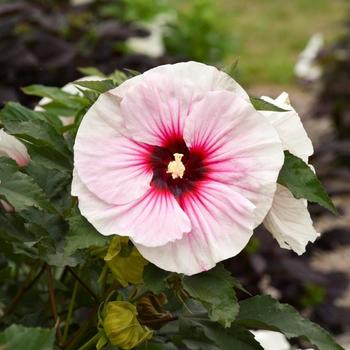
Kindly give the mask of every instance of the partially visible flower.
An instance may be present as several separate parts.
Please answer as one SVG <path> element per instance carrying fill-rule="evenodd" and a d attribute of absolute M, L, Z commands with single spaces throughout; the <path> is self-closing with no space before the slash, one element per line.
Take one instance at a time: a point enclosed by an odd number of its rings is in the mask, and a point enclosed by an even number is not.
<path fill-rule="evenodd" d="M 319 235 L 314 228 L 310 215 L 307 209 L 307 201 L 302 199 L 296 199 L 286 187 L 278 184 L 272 205 L 272 207 L 264 221 L 264 225 L 272 234 L 276 239 L 282 248 L 291 249 L 300 255 L 305 252 L 306 245 L 310 242 L 314 242 Z M 283 92 L 276 100 L 263 96 L 263 99 L 283 109 L 288 110 L 288 112 L 283 112 L 263 111 L 262 113 L 272 124 L 276 129 L 281 139 L 284 148 L 307 163 L 309 158 L 313 153 L 313 148 L 312 143 L 307 134 L 297 113 L 290 104 L 288 94 Z"/>
<path fill-rule="evenodd" d="M 3 129 L 0 129 L 0 157 L 5 156 L 10 158 L 14 160 L 20 166 L 25 166 L 30 162 L 30 157 L 24 144 L 15 137 L 6 133 Z"/>
<path fill-rule="evenodd" d="M 172 65 L 160 66 L 128 80 L 116 88 L 101 95 L 85 116 L 78 131 L 74 148 L 74 170 L 72 194 L 78 196 L 80 212 L 104 235 L 119 234 L 128 235 L 145 258 L 164 269 L 184 273 L 189 275 L 210 269 L 218 262 L 238 254 L 248 242 L 256 226 L 261 223 L 270 208 L 276 187 L 276 181 L 284 159 L 281 143 L 277 133 L 267 120 L 254 109 L 245 91 L 229 76 L 213 67 L 196 62 L 186 62 Z"/>
<path fill-rule="evenodd" d="M 111 270 L 113 274 L 120 284 L 125 287 L 128 283 L 135 284 L 139 284 L 143 282 L 143 274 L 144 266 L 148 263 L 140 254 L 135 247 L 129 244 L 129 238 L 127 237 L 115 236 L 112 240 L 109 246 L 107 254 L 104 259 Z"/>
<path fill-rule="evenodd" d="M 281 333 L 279 332 L 262 330 L 258 330 L 256 331 L 252 331 L 253 334 L 257 342 L 259 342 L 261 346 L 262 346 L 264 350 L 289 350 L 292 348 L 291 347 L 285 336 Z"/>
<path fill-rule="evenodd" d="M 26 148 L 23 143 L 13 136 L 8 134 L 2 129 L 0 129 L 0 157 L 4 156 L 13 159 L 20 166 L 25 166 L 30 162 L 30 157 L 28 153 Z M 0 199 L 0 204 L 4 209 L 5 211 L 9 212 L 13 212 L 13 207 L 6 202 Z"/>
<path fill-rule="evenodd" d="M 142 326 L 137 319 L 137 311 L 135 305 L 125 301 L 114 301 L 107 304 L 105 308 L 105 313 L 103 322 L 103 326 L 105 333 L 111 344 L 117 346 L 122 349 L 127 350 L 132 349 L 144 341 L 151 339 L 153 332 Z"/>
<path fill-rule="evenodd" d="M 292 348 L 287 339 L 282 333 L 274 331 L 261 330 L 257 330 L 255 331 L 250 331 L 252 332 L 254 336 L 256 341 L 260 343 L 264 350 L 292 350 Z M 306 349 L 309 350 L 313 350 L 311 349 Z"/>

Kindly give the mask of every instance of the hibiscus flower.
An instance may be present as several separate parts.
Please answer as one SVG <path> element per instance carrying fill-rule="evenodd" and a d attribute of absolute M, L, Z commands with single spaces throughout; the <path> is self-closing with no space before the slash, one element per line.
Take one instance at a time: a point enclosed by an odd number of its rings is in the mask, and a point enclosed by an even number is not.
<path fill-rule="evenodd" d="M 263 221 L 272 205 L 278 175 L 284 160 L 281 141 L 274 127 L 263 115 L 254 109 L 245 91 L 229 76 L 213 67 L 194 62 L 160 66 L 140 75 L 101 95 L 85 116 L 78 131 L 74 148 L 74 161 L 75 167 L 71 192 L 79 198 L 79 207 L 82 213 L 96 228 L 101 234 L 129 236 L 144 257 L 165 270 L 180 272 L 191 275 L 211 268 L 218 262 L 238 254 L 248 242 L 255 227 Z"/>

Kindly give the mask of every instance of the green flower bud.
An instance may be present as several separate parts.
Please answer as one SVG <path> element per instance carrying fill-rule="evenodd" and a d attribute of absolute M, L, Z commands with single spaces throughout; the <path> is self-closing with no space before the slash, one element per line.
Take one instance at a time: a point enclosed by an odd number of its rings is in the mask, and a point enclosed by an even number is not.
<path fill-rule="evenodd" d="M 103 326 L 105 333 L 111 344 L 120 347 L 121 349 L 128 350 L 135 347 L 144 341 L 151 339 L 153 332 L 142 326 L 137 319 L 137 311 L 135 305 L 125 301 L 114 301 L 107 304 L 105 308 L 105 314 L 103 322 Z"/>
<path fill-rule="evenodd" d="M 128 283 L 135 284 L 141 284 L 143 281 L 143 273 L 144 267 L 148 262 L 143 258 L 135 247 L 129 241 L 127 237 L 115 236 L 112 240 L 109 247 L 106 255 L 104 259 L 111 270 L 113 274 L 120 284 L 124 287 L 128 285 Z"/>

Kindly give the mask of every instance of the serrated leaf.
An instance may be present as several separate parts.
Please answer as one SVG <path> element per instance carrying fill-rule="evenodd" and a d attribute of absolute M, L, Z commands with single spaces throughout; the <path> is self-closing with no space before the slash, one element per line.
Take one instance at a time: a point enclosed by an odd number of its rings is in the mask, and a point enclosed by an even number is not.
<path fill-rule="evenodd" d="M 65 238 L 66 239 L 65 252 L 68 254 L 72 254 L 78 250 L 88 248 L 92 246 L 104 246 L 108 242 L 108 238 L 100 234 L 80 213 L 77 209 L 76 209 L 71 217 L 67 218 L 69 225 L 69 230 Z"/>
<path fill-rule="evenodd" d="M 18 212 L 27 208 L 34 207 L 45 209 L 50 211 L 54 211 L 53 207 L 46 196 L 44 192 L 35 182 L 31 177 L 19 171 L 19 170 L 15 162 L 9 158 L 1 157 L 0 160 L 0 196 L 8 201 Z"/>
<path fill-rule="evenodd" d="M 17 350 L 51 350 L 54 348 L 55 334 L 55 329 L 49 329 L 29 327 L 25 327 L 21 325 L 12 325 L 0 333 L 0 349 Z"/>
<path fill-rule="evenodd" d="M 143 274 L 143 280 L 146 288 L 155 294 L 159 294 L 163 291 L 164 291 L 166 287 L 166 283 L 165 281 L 167 277 L 171 274 L 167 271 L 161 269 L 154 265 L 150 263 L 149 264 L 145 266 Z"/>
<path fill-rule="evenodd" d="M 192 339 L 197 341 L 197 350 L 198 348 L 198 341 L 203 342 L 203 347 L 201 349 L 205 350 L 210 348 L 214 345 L 221 350 L 264 350 L 260 344 L 255 339 L 251 332 L 239 325 L 234 323 L 228 328 L 223 328 L 220 324 L 208 321 L 189 319 L 181 319 L 180 324 L 180 334 L 185 340 Z M 206 339 L 213 343 L 205 345 L 204 340 Z"/>
<path fill-rule="evenodd" d="M 96 91 L 100 93 L 103 93 L 115 87 L 115 85 L 111 79 L 105 79 L 107 80 L 96 81 L 75 81 L 74 84 L 91 90 Z"/>
<path fill-rule="evenodd" d="M 290 190 L 294 197 L 299 199 L 302 198 L 306 199 L 311 202 L 318 203 L 335 214 L 337 214 L 337 210 L 328 195 L 321 183 L 315 174 L 303 160 L 293 155 L 289 152 L 285 150 L 285 160 L 278 178 L 278 183 L 286 187 Z"/>
<path fill-rule="evenodd" d="M 239 310 L 239 307 L 234 289 L 235 281 L 229 272 L 220 264 L 210 270 L 193 276 L 185 276 L 183 280 L 184 289 L 194 298 L 202 302 L 209 312 L 209 317 L 214 321 L 219 321 L 224 327 L 229 327 L 237 315 Z"/>
<path fill-rule="evenodd" d="M 272 111 L 281 112 L 287 112 L 287 110 L 285 110 L 270 103 L 262 99 L 254 97 L 250 97 L 250 100 L 252 104 L 256 110 Z"/>
<path fill-rule="evenodd" d="M 256 296 L 240 302 L 240 311 L 236 321 L 248 328 L 255 329 L 264 329 L 278 331 L 286 335 L 287 338 L 304 337 L 308 339 L 313 345 L 317 346 L 319 350 L 345 350 L 333 340 L 329 333 L 316 324 L 304 318 L 291 306 L 287 304 L 281 304 L 276 300 L 269 296 Z"/>

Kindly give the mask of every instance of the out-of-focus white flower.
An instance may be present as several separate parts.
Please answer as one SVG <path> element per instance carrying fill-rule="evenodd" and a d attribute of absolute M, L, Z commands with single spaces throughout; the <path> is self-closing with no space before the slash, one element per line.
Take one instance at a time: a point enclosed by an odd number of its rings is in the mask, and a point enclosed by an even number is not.
<path fill-rule="evenodd" d="M 95 0 L 71 0 L 71 4 L 74 6 L 76 6 L 88 4 L 94 1 Z"/>
<path fill-rule="evenodd" d="M 313 35 L 308 42 L 304 50 L 300 54 L 297 62 L 295 66 L 294 71 L 295 75 L 299 78 L 307 81 L 312 82 L 320 78 L 322 71 L 321 67 L 316 61 L 317 56 L 324 44 L 324 40 L 322 34 L 318 33 Z"/>
<path fill-rule="evenodd" d="M 306 245 L 310 242 L 314 242 L 319 235 L 315 230 L 309 213 L 307 209 L 307 201 L 302 199 L 296 199 L 288 189 L 283 186 L 278 184 L 271 209 L 264 221 L 264 226 L 271 232 L 282 248 L 291 249 L 300 255 L 305 252 Z M 284 112 L 262 111 L 262 114 L 272 123 L 279 135 L 283 145 L 284 150 L 287 150 L 307 163 L 309 158 L 313 153 L 313 148 L 312 143 L 307 134 L 297 113 L 290 104 L 288 94 L 284 92 L 278 98 L 274 99 L 265 96 L 261 97 L 266 101 L 288 111 Z"/>
<path fill-rule="evenodd" d="M 156 16 L 155 19 L 150 23 L 144 22 L 138 24 L 142 27 L 151 33 L 146 37 L 135 37 L 129 38 L 126 42 L 126 44 L 133 52 L 146 55 L 150 57 L 156 58 L 161 56 L 164 54 L 165 50 L 163 39 L 164 33 L 166 29 L 166 24 L 171 22 L 174 16 L 170 13 L 166 13 Z"/>

